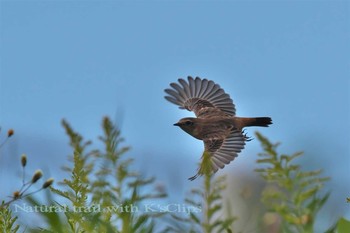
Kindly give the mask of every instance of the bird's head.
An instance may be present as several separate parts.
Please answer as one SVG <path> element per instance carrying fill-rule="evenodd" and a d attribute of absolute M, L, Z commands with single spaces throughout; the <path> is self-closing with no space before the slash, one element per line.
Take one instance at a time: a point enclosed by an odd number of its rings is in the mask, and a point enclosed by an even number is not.
<path fill-rule="evenodd" d="M 196 118 L 186 117 L 188 118 L 183 118 L 178 121 L 180 122 L 175 123 L 174 126 L 178 126 L 183 130 L 189 134 L 195 137 L 196 137 L 196 129 L 197 123 Z"/>

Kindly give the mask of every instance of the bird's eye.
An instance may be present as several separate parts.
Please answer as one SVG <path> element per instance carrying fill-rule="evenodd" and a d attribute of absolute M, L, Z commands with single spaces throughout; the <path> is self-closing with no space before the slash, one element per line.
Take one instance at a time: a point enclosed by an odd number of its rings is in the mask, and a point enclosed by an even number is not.
<path fill-rule="evenodd" d="M 189 126 L 193 125 L 193 122 L 188 120 L 188 121 L 185 122 L 185 125 Z"/>

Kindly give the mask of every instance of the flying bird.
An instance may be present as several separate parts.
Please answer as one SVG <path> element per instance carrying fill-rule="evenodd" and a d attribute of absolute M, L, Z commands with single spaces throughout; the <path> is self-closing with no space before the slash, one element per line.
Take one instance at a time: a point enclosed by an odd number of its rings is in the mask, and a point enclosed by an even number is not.
<path fill-rule="evenodd" d="M 172 103 L 178 105 L 180 109 L 186 109 L 195 113 L 196 117 L 188 117 L 180 119 L 175 125 L 179 127 L 187 133 L 196 138 L 204 142 L 204 152 L 202 158 L 202 162 L 195 176 L 189 178 L 189 180 L 193 180 L 204 173 L 203 160 L 204 162 L 204 155 L 208 155 L 209 168 L 211 173 L 217 172 L 219 168 L 221 169 L 232 161 L 245 146 L 245 142 L 250 140 L 244 132 L 243 128 L 250 126 L 255 126 L 268 127 L 272 122 L 271 117 L 239 117 L 235 115 L 236 111 L 234 103 L 228 94 L 217 84 L 210 80 L 198 78 L 193 79 L 190 75 L 187 82 L 183 79 L 178 79 L 178 83 L 171 83 L 170 88 L 164 90 L 168 95 L 164 98 Z"/>

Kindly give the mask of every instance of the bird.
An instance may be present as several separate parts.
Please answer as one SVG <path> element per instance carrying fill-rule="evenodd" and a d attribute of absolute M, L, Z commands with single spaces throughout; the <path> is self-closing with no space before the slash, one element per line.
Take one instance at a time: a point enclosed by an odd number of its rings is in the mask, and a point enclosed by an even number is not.
<path fill-rule="evenodd" d="M 204 142 L 204 151 L 201 162 L 196 174 L 188 179 L 191 181 L 202 175 L 206 174 L 206 169 L 211 174 L 216 173 L 219 169 L 223 169 L 227 165 L 234 160 L 245 146 L 245 142 L 251 140 L 244 131 L 245 127 L 255 126 L 268 127 L 272 122 L 271 117 L 240 117 L 236 116 L 236 108 L 231 98 L 218 84 L 211 80 L 188 76 L 187 81 L 182 78 L 178 79 L 178 83 L 170 83 L 170 88 L 164 90 L 166 94 L 165 99 L 174 104 L 179 106 L 179 108 L 194 112 L 197 117 L 186 117 L 179 120 L 174 126 L 180 127 L 181 129 L 195 138 Z"/>

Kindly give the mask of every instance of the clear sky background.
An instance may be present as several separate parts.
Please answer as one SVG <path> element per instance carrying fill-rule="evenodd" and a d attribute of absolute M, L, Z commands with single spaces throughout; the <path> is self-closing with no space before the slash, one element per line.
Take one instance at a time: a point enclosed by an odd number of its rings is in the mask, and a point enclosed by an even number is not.
<path fill-rule="evenodd" d="M 199 182 L 190 182 L 186 179 L 194 174 L 203 149 L 203 144 L 172 125 L 179 119 L 193 114 L 178 108 L 164 99 L 164 89 L 181 77 L 191 75 L 210 79 L 220 84 L 233 100 L 239 116 L 271 116 L 274 124 L 269 128 L 248 128 L 248 134 L 252 136 L 256 129 L 273 141 L 282 141 L 280 152 L 291 153 L 303 150 L 306 156 L 299 160 L 305 169 L 324 169 L 325 175 L 333 177 L 325 189 L 333 192 L 323 217 L 331 222 L 343 215 L 350 217 L 350 205 L 345 201 L 350 195 L 350 155 L 349 144 L 350 116 L 349 112 L 350 102 L 349 64 L 350 60 L 350 9 L 348 1 L 126 1 L 2 1 L 0 3 L 1 56 L 0 79 L 0 124 L 2 128 L 1 138 L 5 138 L 7 129 L 14 127 L 16 134 L 0 151 L 0 181 L 3 184 L 0 193 L 3 198 L 20 185 L 20 173 L 19 156 L 25 152 L 29 158 L 28 172 L 41 167 L 47 178 L 51 176 L 58 180 L 63 176 L 60 166 L 67 163 L 67 155 L 71 153 L 66 135 L 59 121 L 64 118 L 87 139 L 95 140 L 101 133 L 100 125 L 103 116 L 108 115 L 120 125 L 126 143 L 133 148 L 129 155 L 136 158 L 135 167 L 148 176 L 156 176 L 159 182 L 165 185 L 172 198 L 183 197 L 184 193 Z M 261 150 L 258 140 L 247 143 L 245 151 L 219 174 L 230 173 L 233 179 L 243 173 L 254 177 L 255 159 Z"/>

